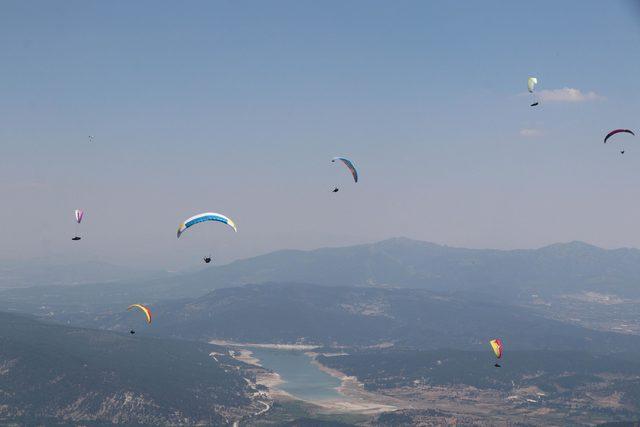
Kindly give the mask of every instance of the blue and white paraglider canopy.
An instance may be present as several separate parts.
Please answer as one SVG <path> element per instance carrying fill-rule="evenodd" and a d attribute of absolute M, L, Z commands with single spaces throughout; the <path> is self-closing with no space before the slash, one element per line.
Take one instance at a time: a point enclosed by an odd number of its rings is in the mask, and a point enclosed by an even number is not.
<path fill-rule="evenodd" d="M 217 213 L 208 212 L 206 213 L 202 213 L 191 217 L 184 221 L 179 227 L 177 233 L 177 238 L 179 238 L 184 231 L 194 225 L 200 223 L 210 221 L 214 221 L 223 223 L 227 225 L 237 232 L 237 228 L 234 222 L 229 218 L 224 215 Z"/>
<path fill-rule="evenodd" d="M 338 160 L 344 163 L 350 171 L 352 175 L 355 182 L 357 183 L 358 181 L 358 173 L 356 168 L 354 164 L 350 159 L 343 157 L 334 157 L 331 162 L 336 162 L 336 160 Z"/>

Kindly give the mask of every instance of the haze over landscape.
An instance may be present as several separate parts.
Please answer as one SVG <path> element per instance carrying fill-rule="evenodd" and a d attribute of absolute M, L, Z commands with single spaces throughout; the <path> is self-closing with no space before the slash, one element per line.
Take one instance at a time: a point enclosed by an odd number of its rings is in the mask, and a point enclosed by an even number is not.
<path fill-rule="evenodd" d="M 0 425 L 328 425 L 393 426 L 416 425 L 626 425 L 640 420 L 640 201 L 635 191 L 640 154 L 637 138 L 640 106 L 640 6 L 634 1 L 444 2 L 329 1 L 215 2 L 5 1 L 0 7 L 0 231 Z"/>
<path fill-rule="evenodd" d="M 632 159 L 621 160 L 599 141 L 609 128 L 635 125 L 640 89 L 637 82 L 639 17 L 632 1 L 596 2 L 484 3 L 410 2 L 401 7 L 387 2 L 314 3 L 287 2 L 244 4 L 197 2 L 188 7 L 175 3 L 38 2 L 4 2 L 0 30 L 3 55 L 0 108 L 3 117 L 0 195 L 5 202 L 0 217 L 5 237 L 0 245 L 3 258 L 107 259 L 116 263 L 176 269 L 195 264 L 205 242 L 186 248 L 173 239 L 173 229 L 190 213 L 214 208 L 233 217 L 241 228 L 239 236 L 216 235 L 215 249 L 223 262 L 279 249 L 347 245 L 404 236 L 464 247 L 534 248 L 559 241 L 583 240 L 606 247 L 640 246 L 640 236 L 629 232 L 640 212 L 640 205 L 632 195 L 636 166 Z M 363 172 L 358 188 L 332 198 L 331 186 L 348 181 L 327 165 L 333 155 L 352 155 Z M 81 252 L 66 239 L 71 227 L 68 211 L 83 207 L 91 236 Z M 527 75 L 540 76 L 539 90 L 560 91 L 540 109 L 532 111 L 524 97 Z M 574 97 L 563 88 L 577 89 Z"/>

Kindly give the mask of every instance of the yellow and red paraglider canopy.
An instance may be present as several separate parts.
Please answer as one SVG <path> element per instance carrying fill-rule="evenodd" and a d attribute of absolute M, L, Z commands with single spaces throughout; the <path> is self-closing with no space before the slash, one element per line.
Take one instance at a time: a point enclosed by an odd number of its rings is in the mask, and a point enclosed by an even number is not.
<path fill-rule="evenodd" d="M 497 358 L 501 358 L 503 351 L 503 345 L 501 340 L 499 339 L 494 339 L 490 341 L 490 343 L 495 354 Z"/>
<path fill-rule="evenodd" d="M 128 307 L 128 311 L 134 308 L 138 308 L 139 309 L 145 314 L 147 323 L 151 324 L 152 320 L 152 316 L 151 311 L 149 308 L 143 305 L 139 304 L 133 304 Z"/>

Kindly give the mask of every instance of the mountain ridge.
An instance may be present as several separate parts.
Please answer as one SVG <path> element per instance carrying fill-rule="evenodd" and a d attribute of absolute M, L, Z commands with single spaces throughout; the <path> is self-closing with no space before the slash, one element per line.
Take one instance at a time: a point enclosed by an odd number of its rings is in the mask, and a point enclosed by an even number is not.
<path fill-rule="evenodd" d="M 31 316 L 0 312 L 0 394 L 2 401 L 0 408 L 0 423 L 46 424 L 54 419 L 72 424 L 116 423 L 156 425 L 161 424 L 226 424 L 229 418 L 239 419 L 243 415 L 254 412 L 251 396 L 254 392 L 244 379 L 243 365 L 235 361 L 220 347 L 202 343 L 163 339 L 140 335 L 121 334 L 108 331 L 65 326 L 35 319 Z M 213 352 L 219 353 L 215 359 L 209 355 Z"/>
<path fill-rule="evenodd" d="M 479 300 L 501 301 L 508 304 L 548 307 L 568 295 L 578 295 L 591 292 L 613 300 L 640 301 L 640 250 L 627 248 L 605 249 L 578 241 L 549 245 L 536 249 L 505 250 L 457 248 L 403 238 L 393 238 L 374 243 L 336 248 L 321 248 L 310 251 L 283 250 L 219 266 L 204 268 L 198 271 L 155 278 L 64 287 L 52 286 L 20 289 L 0 290 L 0 309 L 31 312 L 54 317 L 63 311 L 69 314 L 65 322 L 80 314 L 91 316 L 102 311 L 114 311 L 134 301 L 150 303 L 185 298 L 196 298 L 219 288 L 265 283 L 304 283 L 322 286 L 361 286 L 423 289 L 445 294 L 475 295 Z"/>
<path fill-rule="evenodd" d="M 291 344 L 298 342 L 332 347 L 367 347 L 387 343 L 397 347 L 424 349 L 455 348 L 466 350 L 483 350 L 492 336 L 500 336 L 512 349 L 553 350 L 576 350 L 600 353 L 640 353 L 640 337 L 597 331 L 545 318 L 526 308 L 505 305 L 498 302 L 482 302 L 455 296 L 449 296 L 422 289 L 392 289 L 368 287 L 334 287 L 295 283 L 269 283 L 217 289 L 199 298 L 159 303 L 151 308 L 159 313 L 154 322 L 153 334 L 206 341 L 214 339 L 242 342 Z M 95 327 L 127 331 L 129 315 L 123 312 L 96 319 Z"/>

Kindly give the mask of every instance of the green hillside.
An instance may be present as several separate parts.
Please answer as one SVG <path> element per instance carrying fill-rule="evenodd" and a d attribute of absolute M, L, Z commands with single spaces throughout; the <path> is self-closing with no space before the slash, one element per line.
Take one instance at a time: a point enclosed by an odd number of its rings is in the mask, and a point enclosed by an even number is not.
<path fill-rule="evenodd" d="M 222 356 L 219 363 L 210 356 L 211 351 L 225 351 L 208 344 L 142 337 L 95 330 L 67 327 L 41 322 L 25 316 L 0 313 L 0 418 L 0 422 L 35 423 L 49 423 L 52 419 L 75 423 L 113 422 L 135 424 L 222 424 L 251 412 L 250 389 L 243 378 L 242 368 L 230 358 Z"/>

